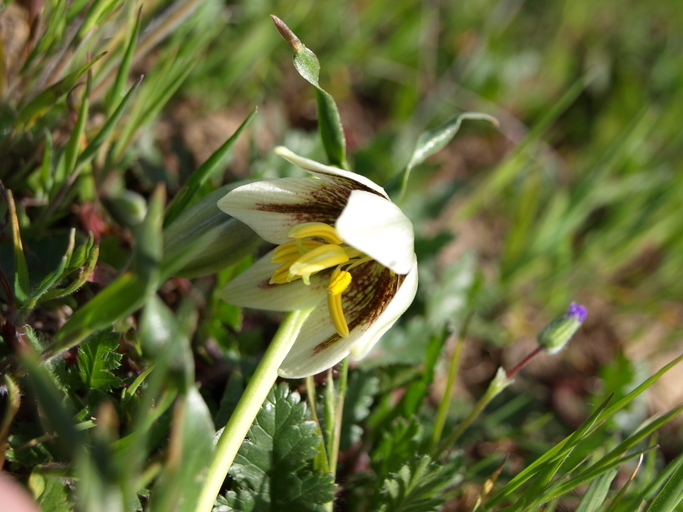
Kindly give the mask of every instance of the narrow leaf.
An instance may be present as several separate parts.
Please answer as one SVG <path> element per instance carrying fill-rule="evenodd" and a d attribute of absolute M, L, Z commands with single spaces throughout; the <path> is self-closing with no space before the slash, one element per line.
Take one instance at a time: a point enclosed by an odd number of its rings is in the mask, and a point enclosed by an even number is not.
<path fill-rule="evenodd" d="M 35 122 L 38 118 L 42 116 L 74 87 L 79 78 L 108 52 L 104 52 L 99 55 L 90 61 L 78 71 L 73 73 L 51 86 L 44 90 L 40 93 L 20 111 L 15 121 L 15 130 L 22 131 L 29 129 Z"/>
<path fill-rule="evenodd" d="M 171 202 L 167 208 L 164 223 L 164 227 L 168 227 L 187 206 L 194 197 L 197 192 L 211 175 L 220 168 L 224 158 L 233 146 L 243 131 L 250 123 L 257 112 L 256 108 L 245 120 L 230 138 L 209 157 L 193 174 Z"/>
<path fill-rule="evenodd" d="M 79 169 L 93 158 L 99 149 L 112 132 L 122 115 L 126 107 L 129 103 L 142 81 L 143 76 L 140 76 L 136 83 L 131 87 L 126 95 L 121 101 L 115 111 L 111 114 L 95 137 L 91 141 L 82 153 L 78 156 L 77 169 Z"/>
<path fill-rule="evenodd" d="M 70 176 L 75 172 L 78 150 L 80 148 L 84 132 L 88 114 L 92 81 L 92 72 L 87 72 L 86 89 L 82 101 L 77 120 L 66 146 L 64 154 L 66 176 Z"/>
<path fill-rule="evenodd" d="M 180 398 L 175 407 L 166 465 L 153 490 L 149 510 L 153 512 L 165 512 L 171 510 L 178 512 L 194 512 L 212 455 L 214 431 L 209 410 L 196 387 L 191 387 L 188 393 Z"/>
<path fill-rule="evenodd" d="M 12 231 L 13 241 L 14 271 L 14 294 L 16 299 L 20 304 L 24 304 L 28 299 L 30 295 L 30 288 L 29 275 L 25 257 L 24 255 L 20 229 L 13 195 L 11 190 L 6 190 L 6 194 Z"/>
<path fill-rule="evenodd" d="M 296 69 L 303 78 L 315 87 L 319 129 L 324 148 L 331 165 L 343 168 L 349 168 L 346 159 L 346 142 L 338 109 L 332 96 L 319 86 L 320 63 L 316 55 L 302 43 L 283 21 L 271 14 L 271 16 L 277 29 L 283 38 L 294 50 L 293 62 Z"/>
<path fill-rule="evenodd" d="M 142 7 L 139 7 L 134 23 L 128 34 L 127 43 L 123 56 L 116 75 L 115 81 L 107 97 L 106 102 L 108 106 L 108 110 L 111 114 L 119 98 L 122 96 L 130 70 L 132 63 L 140 30 L 141 23 Z"/>
<path fill-rule="evenodd" d="M 612 482 L 618 473 L 618 469 L 613 469 L 610 471 L 605 473 L 591 482 L 578 507 L 575 512 L 596 512 L 600 509 L 606 498 Z"/>

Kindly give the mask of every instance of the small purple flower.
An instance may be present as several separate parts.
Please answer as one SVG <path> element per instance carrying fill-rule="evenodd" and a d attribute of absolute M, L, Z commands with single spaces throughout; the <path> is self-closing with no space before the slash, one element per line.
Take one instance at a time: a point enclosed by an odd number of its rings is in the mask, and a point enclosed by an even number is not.
<path fill-rule="evenodd" d="M 576 318 L 582 324 L 587 316 L 587 311 L 586 307 L 575 302 L 571 302 L 571 303 L 566 312 L 566 315 L 571 318 Z"/>

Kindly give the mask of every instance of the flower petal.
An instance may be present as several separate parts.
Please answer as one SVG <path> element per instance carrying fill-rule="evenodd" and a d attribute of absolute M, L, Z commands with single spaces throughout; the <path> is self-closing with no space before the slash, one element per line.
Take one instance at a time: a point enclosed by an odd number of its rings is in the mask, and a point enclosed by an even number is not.
<path fill-rule="evenodd" d="M 285 284 L 270 284 L 269 282 L 274 270 L 278 268 L 280 264 L 270 262 L 272 252 L 259 260 L 250 267 L 227 284 L 222 293 L 222 299 L 231 304 L 239 306 L 274 311 L 291 311 L 310 308 L 321 302 L 326 305 L 325 298 L 327 294 L 326 281 L 321 279 L 317 276 L 311 276 L 310 285 L 306 285 L 301 279 Z"/>
<path fill-rule="evenodd" d="M 360 318 L 354 318 L 349 321 L 350 331 L 348 338 L 341 338 L 334 327 L 326 303 L 322 303 L 313 311 L 306 321 L 295 343 L 278 371 L 281 376 L 288 378 L 299 378 L 319 373 L 336 364 L 351 352 L 356 359 L 364 356 L 409 306 L 415 296 L 417 285 L 417 264 L 405 277 L 396 292 L 378 316 L 372 315 L 378 308 L 377 301 L 381 304 L 385 293 L 393 293 L 393 290 L 373 290 L 372 284 L 384 279 L 387 288 L 395 286 L 399 279 L 396 275 L 387 280 L 386 277 L 392 275 L 384 268 L 383 275 L 367 282 L 355 295 L 355 300 L 367 307 Z M 353 314 L 354 306 L 345 301 L 344 309 L 349 314 Z M 380 294 L 372 297 L 366 294 Z"/>
<path fill-rule="evenodd" d="M 326 181 L 337 184 L 344 187 L 349 187 L 352 189 L 359 189 L 371 191 L 388 199 L 388 196 L 382 187 L 376 184 L 371 180 L 361 175 L 335 167 L 329 166 L 297 155 L 285 147 L 279 146 L 273 151 L 287 160 L 304 169 L 314 174 L 318 177 Z"/>
<path fill-rule="evenodd" d="M 418 276 L 417 265 L 416 263 L 406 276 L 398 291 L 382 314 L 372 323 L 371 327 L 353 346 L 351 350 L 351 356 L 355 359 L 362 359 L 367 355 L 381 337 L 398 319 L 407 309 L 413 301 L 416 294 L 418 282 Z"/>
<path fill-rule="evenodd" d="M 372 193 L 356 190 L 351 193 L 346 206 L 337 220 L 335 226 L 342 238 L 351 246 L 361 251 L 388 268 L 399 274 L 406 274 L 415 266 L 414 237 L 412 223 L 395 204 Z"/>
<path fill-rule="evenodd" d="M 327 181 L 308 178 L 283 178 L 252 183 L 234 189 L 217 202 L 217 206 L 223 211 L 245 223 L 266 241 L 276 244 L 282 244 L 291 239 L 286 235 L 292 226 L 306 222 L 321 222 L 332 225 L 346 204 L 350 191 Z"/>

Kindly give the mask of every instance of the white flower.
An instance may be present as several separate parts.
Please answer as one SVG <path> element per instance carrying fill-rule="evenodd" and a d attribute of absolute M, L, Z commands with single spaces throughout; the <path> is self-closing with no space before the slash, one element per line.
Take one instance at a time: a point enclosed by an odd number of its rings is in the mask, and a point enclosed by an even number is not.
<path fill-rule="evenodd" d="M 383 189 L 363 176 L 300 157 L 280 146 L 274 152 L 311 173 L 316 177 L 286 178 L 252 183 L 233 190 L 218 202 L 219 208 L 248 225 L 267 241 L 279 246 L 227 285 L 222 298 L 233 305 L 277 311 L 290 311 L 316 307 L 305 322 L 292 348 L 279 369 L 280 376 L 295 378 L 316 374 L 336 364 L 350 353 L 355 359 L 364 357 L 384 333 L 392 326 L 413 300 L 417 289 L 417 267 L 412 224 L 396 205 L 391 202 Z"/>

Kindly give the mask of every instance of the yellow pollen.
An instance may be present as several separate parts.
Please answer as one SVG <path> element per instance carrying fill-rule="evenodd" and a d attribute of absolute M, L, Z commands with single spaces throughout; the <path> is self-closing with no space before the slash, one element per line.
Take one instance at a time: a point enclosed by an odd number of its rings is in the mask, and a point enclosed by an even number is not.
<path fill-rule="evenodd" d="M 334 227 L 328 224 L 317 222 L 310 222 L 308 223 L 302 223 L 291 227 L 287 236 L 290 238 L 298 239 L 309 238 L 320 238 L 331 244 L 339 245 L 344 241 L 339 235 Z"/>
<path fill-rule="evenodd" d="M 294 276 L 301 276 L 306 284 L 310 284 L 309 277 L 313 274 L 334 266 L 347 262 L 349 259 L 345 251 L 341 246 L 332 244 L 324 244 L 302 255 L 293 263 L 289 269 L 290 274 Z"/>

